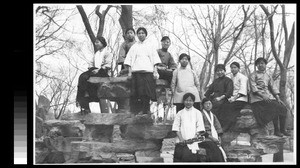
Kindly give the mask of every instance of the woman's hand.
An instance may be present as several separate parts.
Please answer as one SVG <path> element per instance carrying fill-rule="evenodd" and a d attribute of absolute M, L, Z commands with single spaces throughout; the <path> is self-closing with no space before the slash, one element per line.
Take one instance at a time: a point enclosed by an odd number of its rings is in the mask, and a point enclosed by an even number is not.
<path fill-rule="evenodd" d="M 126 78 L 131 79 L 132 77 L 132 72 L 130 70 L 128 73 L 128 77 Z"/>
<path fill-rule="evenodd" d="M 279 96 L 279 95 L 274 96 L 276 97 L 276 99 L 280 104 L 285 106 L 284 102 L 282 101 L 281 100 Z"/>
<path fill-rule="evenodd" d="M 271 99 L 269 98 L 270 97 L 265 94 L 262 94 L 262 96 L 263 100 L 269 103 L 271 102 Z"/>
<path fill-rule="evenodd" d="M 154 77 L 154 79 L 159 79 L 159 75 L 157 71 L 154 71 L 153 75 Z"/>
<path fill-rule="evenodd" d="M 99 70 L 100 69 L 95 69 L 91 72 L 94 74 L 97 74 Z"/>
<path fill-rule="evenodd" d="M 223 96 L 216 97 L 215 100 L 215 101 L 219 101 L 223 99 L 224 97 L 225 99 L 225 95 L 221 95 Z"/>

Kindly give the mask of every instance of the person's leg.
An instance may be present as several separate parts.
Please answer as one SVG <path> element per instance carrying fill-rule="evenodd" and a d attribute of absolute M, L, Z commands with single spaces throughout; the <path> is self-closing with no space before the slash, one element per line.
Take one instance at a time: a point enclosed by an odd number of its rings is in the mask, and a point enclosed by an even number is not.
<path fill-rule="evenodd" d="M 287 136 L 291 136 L 291 134 L 286 131 L 286 116 L 279 116 L 280 127 L 280 131 L 283 135 Z"/>
<path fill-rule="evenodd" d="M 130 112 L 134 114 L 136 114 L 140 112 L 141 110 L 141 104 L 138 98 L 134 96 L 131 96 L 129 101 L 130 107 Z"/>
<path fill-rule="evenodd" d="M 143 114 L 150 114 L 150 98 L 147 96 L 142 96 L 141 101 Z"/>
<path fill-rule="evenodd" d="M 280 132 L 279 127 L 278 123 L 279 125 L 278 120 L 279 117 L 277 116 L 273 119 L 274 131 L 274 135 L 278 136 L 279 137 L 283 137 L 283 134 Z"/>
<path fill-rule="evenodd" d="M 225 161 L 222 153 L 218 146 L 214 143 L 216 142 L 209 141 L 205 141 L 200 143 L 197 145 L 201 148 L 207 149 L 206 150 L 206 162 L 223 162 Z"/>
<path fill-rule="evenodd" d="M 82 110 L 81 112 L 86 113 L 84 114 L 91 113 L 89 105 L 90 99 L 89 101 L 89 97 L 82 97 L 79 102 L 80 106 Z"/>
<path fill-rule="evenodd" d="M 244 108 L 247 103 L 248 102 L 238 101 L 234 101 L 236 102 L 228 103 L 224 103 L 220 109 L 219 117 L 218 118 L 224 132 L 226 132 L 232 128 L 235 124 L 238 116 L 240 115 L 240 111 Z"/>
<path fill-rule="evenodd" d="M 173 162 L 182 162 L 182 158 L 183 146 L 178 144 L 175 144 L 175 146 L 173 158 Z"/>

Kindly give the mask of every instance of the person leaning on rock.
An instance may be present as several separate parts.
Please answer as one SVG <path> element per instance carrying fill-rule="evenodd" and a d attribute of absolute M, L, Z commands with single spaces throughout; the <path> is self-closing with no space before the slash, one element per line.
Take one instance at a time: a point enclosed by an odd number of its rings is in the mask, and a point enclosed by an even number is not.
<path fill-rule="evenodd" d="M 264 126 L 273 120 L 274 128 L 274 135 L 281 137 L 285 135 L 286 137 L 291 135 L 286 131 L 285 124 L 286 126 L 286 121 L 287 109 L 284 104 L 280 99 L 279 94 L 280 94 L 278 88 L 276 87 L 272 78 L 269 74 L 266 73 L 267 60 L 261 57 L 256 59 L 255 64 L 258 70 L 250 74 L 250 88 L 251 90 L 250 95 L 251 107 L 253 111 L 254 116 L 259 126 Z M 279 119 L 279 125 L 277 124 Z"/>

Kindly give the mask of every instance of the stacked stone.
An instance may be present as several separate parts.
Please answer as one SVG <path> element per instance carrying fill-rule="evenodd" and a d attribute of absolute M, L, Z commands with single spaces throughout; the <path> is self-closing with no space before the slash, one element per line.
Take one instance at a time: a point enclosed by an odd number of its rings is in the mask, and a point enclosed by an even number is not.
<path fill-rule="evenodd" d="M 130 162 L 130 158 L 135 158 L 134 162 L 140 163 L 153 162 L 163 162 L 163 158 L 160 157 L 163 138 L 172 138 L 175 136 L 170 133 L 172 125 L 154 125 L 152 119 L 147 115 L 141 115 L 133 116 L 129 114 L 121 113 L 92 113 L 85 115 L 77 114 L 69 114 L 61 117 L 62 119 L 75 120 L 79 120 L 83 122 L 85 126 L 85 129 L 83 135 L 83 141 L 72 142 L 72 160 L 76 162 L 83 162 L 87 160 L 94 163 L 97 162 L 101 163 L 106 162 L 113 163 L 126 162 Z M 122 132 L 115 129 L 112 129 L 108 126 L 119 126 L 116 128 L 122 128 Z"/>
<path fill-rule="evenodd" d="M 163 138 L 173 138 L 175 135 L 171 133 L 172 124 L 156 125 L 150 115 L 132 115 L 129 110 L 130 82 L 126 77 L 110 77 L 104 78 L 90 77 L 89 82 L 98 85 L 97 95 L 99 99 L 109 99 L 118 103 L 118 110 L 114 113 L 90 113 L 86 115 L 81 115 L 80 113 L 63 115 L 61 119 L 66 120 L 76 120 L 80 121 L 86 126 L 83 135 L 83 141 L 72 142 L 72 158 L 73 162 L 108 163 L 133 162 L 137 163 L 158 162 L 165 162 L 161 156 L 160 158 Z M 157 79 L 157 91 L 163 91 L 163 85 L 167 85 L 167 83 Z"/>
<path fill-rule="evenodd" d="M 71 142 L 76 141 L 82 141 L 83 132 L 85 129 L 84 125 L 79 121 L 50 120 L 43 122 L 43 129 L 45 134 L 40 139 L 36 140 L 35 145 L 35 163 L 39 164 L 48 163 L 63 163 L 68 162 L 71 158 Z"/>
<path fill-rule="evenodd" d="M 261 162 L 262 160 L 261 155 L 268 154 L 274 154 L 274 161 L 283 161 L 283 153 L 282 145 L 286 142 L 286 138 L 284 137 L 271 136 L 270 133 L 269 128 L 272 123 L 269 124 L 265 127 L 260 127 L 258 126 L 250 106 L 246 105 L 241 111 L 241 116 L 237 118 L 236 125 L 229 131 L 224 133 L 222 137 L 222 142 L 228 158 L 228 161 L 235 162 Z"/>

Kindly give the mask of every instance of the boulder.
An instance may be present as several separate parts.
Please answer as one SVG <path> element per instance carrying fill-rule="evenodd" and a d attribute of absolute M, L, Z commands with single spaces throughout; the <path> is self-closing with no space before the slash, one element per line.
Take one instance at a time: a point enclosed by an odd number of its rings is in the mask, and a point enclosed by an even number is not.
<path fill-rule="evenodd" d="M 172 138 L 176 137 L 176 134 L 172 134 L 172 126 L 171 124 L 165 125 L 153 125 L 135 124 L 129 124 L 125 129 L 124 135 L 126 138 L 133 139 L 159 139 Z"/>
<path fill-rule="evenodd" d="M 81 123 L 91 125 L 118 125 L 137 124 L 141 123 L 144 124 L 153 124 L 153 120 L 150 116 L 146 115 L 137 115 L 135 116 L 129 113 L 91 113 L 84 115 L 83 115 L 79 113 L 70 113 L 72 114 L 63 115 L 61 119 L 64 120 L 71 120 L 69 121 L 75 120 L 79 120 Z"/>
<path fill-rule="evenodd" d="M 252 143 L 255 148 L 260 149 L 262 150 L 264 154 L 274 154 L 278 152 L 280 152 L 279 146 L 283 145 L 288 139 L 288 137 L 282 137 L 272 136 L 272 135 L 270 136 L 258 137 L 253 140 Z"/>
<path fill-rule="evenodd" d="M 72 142 L 72 152 L 75 153 L 84 152 L 91 153 L 95 152 L 100 153 L 98 152 L 111 153 L 135 153 L 136 151 L 151 150 L 160 150 L 162 145 L 162 140 L 123 140 L 119 141 L 115 141 L 114 143 L 98 142 L 92 141 Z"/>
<path fill-rule="evenodd" d="M 85 124 L 86 127 L 84 132 L 83 139 L 83 140 L 87 141 L 91 141 L 108 142 L 112 142 L 113 128 L 115 126 L 111 125 L 95 125 Z"/>
<path fill-rule="evenodd" d="M 136 162 L 139 163 L 152 163 L 150 162 L 154 163 L 152 162 L 157 163 L 163 163 L 164 162 L 164 158 L 160 157 L 136 157 Z"/>
<path fill-rule="evenodd" d="M 44 120 L 38 116 L 36 116 L 35 123 L 35 136 L 36 138 L 40 138 L 44 135 L 43 126 Z"/>
<path fill-rule="evenodd" d="M 89 82 L 98 86 L 97 94 L 98 98 L 107 99 L 111 100 L 116 101 L 120 99 L 126 98 L 130 97 L 130 92 L 131 80 L 126 77 L 90 77 L 88 81 Z M 157 79 L 156 81 L 157 89 L 158 87 L 160 91 L 161 88 L 169 87 L 169 83 L 165 80 L 161 79 Z"/>
<path fill-rule="evenodd" d="M 261 160 L 261 154 L 263 154 L 263 153 L 261 149 L 257 149 L 253 147 L 249 146 L 235 145 L 231 146 L 227 146 L 226 148 L 224 147 L 225 152 L 226 150 L 227 160 L 229 162 L 260 162 Z"/>
<path fill-rule="evenodd" d="M 54 128 L 58 129 L 58 130 L 61 134 L 61 136 L 68 137 L 82 137 L 83 135 L 83 131 L 85 130 L 85 126 L 78 120 L 69 121 L 63 120 L 48 120 L 43 123 L 43 128 L 45 129 L 45 133 L 46 135 L 50 133 L 50 131 Z"/>

